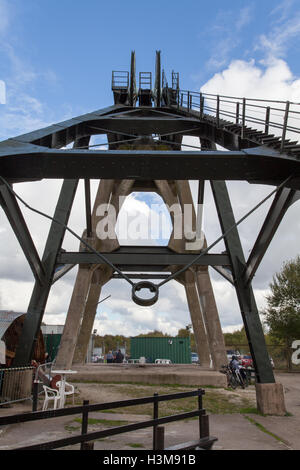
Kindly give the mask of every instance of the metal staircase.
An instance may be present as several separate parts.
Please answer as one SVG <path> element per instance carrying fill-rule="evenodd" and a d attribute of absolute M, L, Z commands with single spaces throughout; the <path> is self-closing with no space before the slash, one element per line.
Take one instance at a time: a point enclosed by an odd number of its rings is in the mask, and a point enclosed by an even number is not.
<path fill-rule="evenodd" d="M 171 106 L 177 106 L 177 110 L 186 112 L 194 116 L 198 115 L 201 121 L 206 121 L 212 124 L 218 129 L 222 129 L 240 138 L 240 149 L 256 146 L 264 146 L 269 147 L 277 151 L 300 158 L 300 145 L 299 140 L 300 128 L 300 103 L 286 101 L 267 100 L 248 98 L 243 98 L 194 92 L 183 90 L 178 90 L 176 104 L 173 102 Z M 292 138 L 286 138 L 288 136 Z"/>

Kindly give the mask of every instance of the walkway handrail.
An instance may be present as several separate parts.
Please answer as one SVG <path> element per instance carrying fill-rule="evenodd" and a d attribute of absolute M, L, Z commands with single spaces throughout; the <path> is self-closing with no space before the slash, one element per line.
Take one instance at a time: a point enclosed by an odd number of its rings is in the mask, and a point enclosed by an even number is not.
<path fill-rule="evenodd" d="M 280 153 L 295 146 L 299 140 L 300 128 L 300 103 L 289 101 L 275 100 L 256 98 L 249 98 L 190 91 L 186 90 L 179 90 L 176 94 L 177 107 L 185 108 L 188 112 L 195 111 L 200 113 L 200 119 L 206 119 L 213 118 L 217 127 L 223 127 L 230 126 L 231 123 L 237 127 L 237 131 L 241 133 L 242 138 L 246 138 L 246 130 L 249 134 L 249 130 L 246 125 L 250 123 L 257 125 L 257 135 L 259 131 L 264 132 L 264 138 L 268 137 L 271 127 L 274 133 L 270 137 L 274 138 L 274 141 L 281 139 L 280 146 Z M 288 132 L 296 135 L 297 140 L 291 143 L 285 138 Z"/>

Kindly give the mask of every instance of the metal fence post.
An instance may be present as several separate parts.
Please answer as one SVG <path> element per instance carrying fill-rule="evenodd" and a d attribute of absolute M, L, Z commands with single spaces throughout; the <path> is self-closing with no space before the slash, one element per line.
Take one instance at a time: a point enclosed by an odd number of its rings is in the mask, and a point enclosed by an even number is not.
<path fill-rule="evenodd" d="M 243 98 L 243 102 L 242 115 L 242 130 L 241 135 L 242 139 L 244 138 L 245 130 L 246 113 L 246 100 L 247 99 Z"/>
<path fill-rule="evenodd" d="M 288 101 L 287 100 L 286 105 L 284 118 L 283 127 L 281 141 L 281 145 L 280 152 L 282 153 L 284 150 L 285 136 L 286 138 L 287 125 L 288 121 L 289 111 L 290 102 Z"/>
<path fill-rule="evenodd" d="M 158 409 L 158 392 L 154 393 L 153 404 L 153 419 L 158 419 L 159 414 Z M 153 450 L 157 450 L 156 446 L 157 444 L 156 434 L 157 432 L 157 426 L 154 425 L 153 428 Z"/>
<path fill-rule="evenodd" d="M 155 450 L 164 450 L 165 446 L 165 442 L 164 444 L 165 438 L 165 430 L 164 426 L 157 426 L 155 436 Z"/>
<path fill-rule="evenodd" d="M 38 380 L 34 380 L 33 385 L 32 402 L 32 410 L 33 412 L 37 411 L 38 399 L 38 394 L 39 384 L 42 383 Z"/>
<path fill-rule="evenodd" d="M 265 127 L 265 133 L 267 134 L 269 133 L 269 129 L 270 115 L 270 108 L 269 105 L 266 109 Z"/>
<path fill-rule="evenodd" d="M 201 389 L 198 389 L 198 408 L 200 412 L 201 410 L 201 414 L 199 414 L 199 431 L 200 439 L 202 438 L 209 437 L 209 418 L 207 414 L 206 416 L 206 412 L 203 408 L 203 402 L 202 398 L 203 392 Z"/>
<path fill-rule="evenodd" d="M 216 124 L 218 128 L 219 126 L 220 110 L 220 99 L 219 95 L 217 95 L 216 112 Z"/>
<path fill-rule="evenodd" d="M 240 104 L 238 101 L 236 104 L 236 124 L 239 124 L 239 112 Z"/>
<path fill-rule="evenodd" d="M 203 117 L 204 109 L 204 97 L 201 93 L 200 96 L 200 119 L 204 118 Z"/>
<path fill-rule="evenodd" d="M 202 390 L 200 389 L 198 389 L 198 408 L 199 412 L 202 412 L 199 415 L 199 435 L 201 439 L 202 427 L 202 423 L 201 419 L 203 406 L 202 395 Z"/>
<path fill-rule="evenodd" d="M 89 409 L 85 408 L 82 413 L 82 420 L 81 431 L 81 435 L 87 434 L 88 428 L 88 410 Z M 85 442 L 83 442 L 82 441 L 80 450 L 86 450 Z M 89 405 L 89 401 L 88 400 L 84 400 L 83 402 L 83 406 L 86 407 Z"/>

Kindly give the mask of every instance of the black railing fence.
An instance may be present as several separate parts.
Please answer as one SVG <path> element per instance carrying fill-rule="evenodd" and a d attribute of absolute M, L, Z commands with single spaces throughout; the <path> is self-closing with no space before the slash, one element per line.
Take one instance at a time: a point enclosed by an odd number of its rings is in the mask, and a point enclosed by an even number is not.
<path fill-rule="evenodd" d="M 15 403 L 21 401 L 27 400 L 32 398 L 32 386 L 34 370 L 34 367 L 22 367 L 18 368 L 0 368 L 0 404 L 6 404 Z"/>
<path fill-rule="evenodd" d="M 164 433 L 162 427 L 163 424 L 169 423 L 185 419 L 198 417 L 199 426 L 199 439 L 193 443 L 186 443 L 195 448 L 197 446 L 205 448 L 210 448 L 216 439 L 209 436 L 209 425 L 208 416 L 202 405 L 202 397 L 206 392 L 202 389 L 192 391 L 174 394 L 162 395 L 154 394 L 154 396 L 97 404 L 90 404 L 85 400 L 81 406 L 69 407 L 61 409 L 34 412 L 0 417 L 0 426 L 28 422 L 73 415 L 81 415 L 81 434 L 47 442 L 31 445 L 24 447 L 15 447 L 11 450 L 46 450 L 55 449 L 80 444 L 82 450 L 86 449 L 88 444 L 98 439 L 108 437 L 146 428 L 153 428 L 153 450 L 164 449 Z M 147 404 L 153 403 L 153 418 L 146 421 L 129 424 L 98 431 L 88 432 L 89 413 L 98 411 L 102 411 Z M 186 412 L 169 416 L 159 417 L 159 402 L 188 398 L 189 397 L 198 397 L 198 408 L 193 411 Z"/>

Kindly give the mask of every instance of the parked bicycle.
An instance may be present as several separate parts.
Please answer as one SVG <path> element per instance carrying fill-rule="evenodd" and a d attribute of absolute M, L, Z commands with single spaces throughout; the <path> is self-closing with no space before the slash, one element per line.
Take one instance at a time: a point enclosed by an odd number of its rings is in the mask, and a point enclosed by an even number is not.
<path fill-rule="evenodd" d="M 236 389 L 240 385 L 243 389 L 249 385 L 247 374 L 242 374 L 240 370 L 236 369 L 235 370 L 230 367 L 230 365 L 223 365 L 220 371 L 222 373 L 226 374 L 227 380 L 227 386 L 233 389 Z"/>

